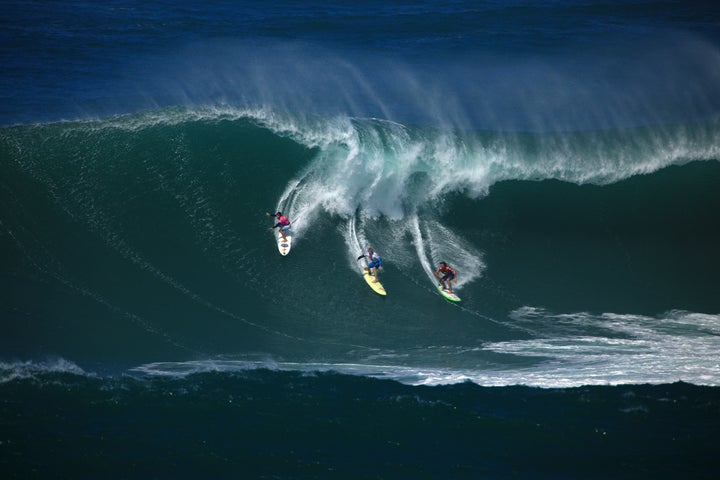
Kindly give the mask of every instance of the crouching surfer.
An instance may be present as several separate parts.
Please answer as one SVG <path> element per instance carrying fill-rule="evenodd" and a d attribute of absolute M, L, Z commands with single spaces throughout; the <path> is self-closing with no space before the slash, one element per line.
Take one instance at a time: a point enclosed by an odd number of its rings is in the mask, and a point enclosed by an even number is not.
<path fill-rule="evenodd" d="M 356 262 L 363 258 L 366 258 L 368 262 L 367 267 L 364 269 L 370 274 L 370 269 L 374 269 L 374 282 L 378 282 L 378 270 L 382 265 L 382 259 L 372 248 L 368 248 L 367 252 L 364 253 L 357 257 Z"/>
<path fill-rule="evenodd" d="M 445 262 L 442 261 L 439 268 L 435 272 L 435 276 L 440 279 L 440 283 L 443 289 L 448 291 L 451 295 L 453 293 L 452 286 L 452 280 L 455 280 L 457 283 L 457 272 Z"/>
<path fill-rule="evenodd" d="M 274 226 L 269 228 L 269 230 L 273 230 L 275 228 L 279 228 L 279 231 L 283 239 L 283 241 L 287 242 L 287 238 L 286 234 L 290 227 L 290 222 L 288 218 L 281 213 L 283 212 L 277 212 L 273 214 L 266 212 L 266 216 L 272 216 L 276 218 L 278 222 Z"/>

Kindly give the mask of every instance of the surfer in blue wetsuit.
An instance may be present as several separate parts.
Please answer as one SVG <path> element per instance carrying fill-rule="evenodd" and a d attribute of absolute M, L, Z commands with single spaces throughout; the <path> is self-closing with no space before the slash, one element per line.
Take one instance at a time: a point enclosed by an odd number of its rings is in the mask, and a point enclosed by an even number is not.
<path fill-rule="evenodd" d="M 447 262 L 442 261 L 439 268 L 435 272 L 435 276 L 440 279 L 440 283 L 443 289 L 448 291 L 448 293 L 453 294 L 452 285 L 452 280 L 455 280 L 457 283 L 457 274 L 455 270 L 446 263 Z M 447 287 L 445 283 L 445 282 L 447 282 Z M 442 273 L 442 277 L 440 276 Z"/>
<path fill-rule="evenodd" d="M 378 270 L 382 265 L 382 259 L 372 248 L 368 248 L 367 252 L 360 255 L 356 260 L 357 261 L 363 258 L 367 258 L 368 264 L 365 269 L 370 275 L 370 269 L 374 269 L 374 282 L 378 282 Z"/>
<path fill-rule="evenodd" d="M 277 219 L 277 223 L 272 227 L 268 230 L 272 230 L 275 228 L 279 228 L 280 233 L 283 238 L 283 241 L 287 242 L 286 232 L 290 229 L 290 223 L 289 219 L 282 214 L 282 212 L 277 212 L 273 214 L 266 212 L 266 216 L 272 216 Z"/>

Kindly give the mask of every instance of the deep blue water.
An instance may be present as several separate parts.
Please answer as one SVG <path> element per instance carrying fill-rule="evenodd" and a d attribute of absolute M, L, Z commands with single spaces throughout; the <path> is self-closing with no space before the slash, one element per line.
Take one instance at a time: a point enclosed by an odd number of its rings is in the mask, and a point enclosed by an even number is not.
<path fill-rule="evenodd" d="M 84 477 L 155 478 L 708 478 L 717 471 L 720 392 L 720 251 L 720 93 L 720 7 L 710 2 L 207 2 L 125 2 L 3 2 L 0 23 L 0 351 L 0 465 L 10 478 Z M 366 287 L 355 259 L 369 245 L 382 254 L 385 298 Z M 282 210 L 292 219 L 293 249 L 288 257 L 278 256 L 265 211 Z M 451 304 L 438 295 L 432 273 L 442 260 L 457 268 L 460 305 Z"/>

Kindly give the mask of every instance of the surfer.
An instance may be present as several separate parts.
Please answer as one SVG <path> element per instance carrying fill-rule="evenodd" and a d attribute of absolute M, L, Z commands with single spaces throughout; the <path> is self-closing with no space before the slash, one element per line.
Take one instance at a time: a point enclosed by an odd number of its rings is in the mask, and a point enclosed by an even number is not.
<path fill-rule="evenodd" d="M 451 295 L 453 293 L 452 288 L 452 282 L 453 278 L 457 283 L 457 272 L 445 262 L 441 260 L 440 266 L 435 272 L 436 277 L 440 278 L 440 283 L 443 289 L 448 291 Z M 445 283 L 447 280 L 447 288 Z M 441 273 L 443 276 L 439 277 Z"/>
<path fill-rule="evenodd" d="M 363 258 L 368 258 L 368 264 L 365 269 L 370 275 L 370 269 L 374 269 L 374 278 L 373 282 L 378 282 L 378 268 L 382 266 L 382 259 L 372 248 L 368 248 L 367 252 L 360 255 L 356 260 L 357 261 Z"/>
<path fill-rule="evenodd" d="M 290 227 L 290 222 L 288 218 L 281 213 L 283 212 L 277 212 L 273 214 L 266 212 L 266 216 L 272 216 L 277 219 L 277 223 L 272 227 L 268 230 L 272 230 L 275 228 L 279 228 L 280 233 L 283 238 L 283 241 L 287 242 L 286 232 Z"/>

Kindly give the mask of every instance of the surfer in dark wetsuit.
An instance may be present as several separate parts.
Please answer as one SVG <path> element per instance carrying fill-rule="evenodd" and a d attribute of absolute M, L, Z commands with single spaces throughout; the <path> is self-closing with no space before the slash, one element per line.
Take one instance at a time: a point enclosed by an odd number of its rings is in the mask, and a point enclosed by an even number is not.
<path fill-rule="evenodd" d="M 282 214 L 282 212 L 277 212 L 273 214 L 266 212 L 266 216 L 272 216 L 277 219 L 277 223 L 272 227 L 268 230 L 272 230 L 275 228 L 279 228 L 280 233 L 283 238 L 283 241 L 287 242 L 286 232 L 290 227 L 290 223 L 289 219 Z"/>
<path fill-rule="evenodd" d="M 372 248 L 368 248 L 367 252 L 360 255 L 356 260 L 357 261 L 363 258 L 367 258 L 369 262 L 365 270 L 370 274 L 370 269 L 374 269 L 374 282 L 378 282 L 378 268 L 382 266 L 382 260 L 380 256 L 375 252 L 374 252 Z"/>
<path fill-rule="evenodd" d="M 443 289 L 448 291 L 451 295 L 453 293 L 452 288 L 452 280 L 455 280 L 457 282 L 457 272 L 444 261 L 440 262 L 440 266 L 435 272 L 436 277 L 440 278 L 440 283 Z M 447 288 L 445 283 L 447 280 Z M 439 275 L 442 274 L 442 277 Z"/>

